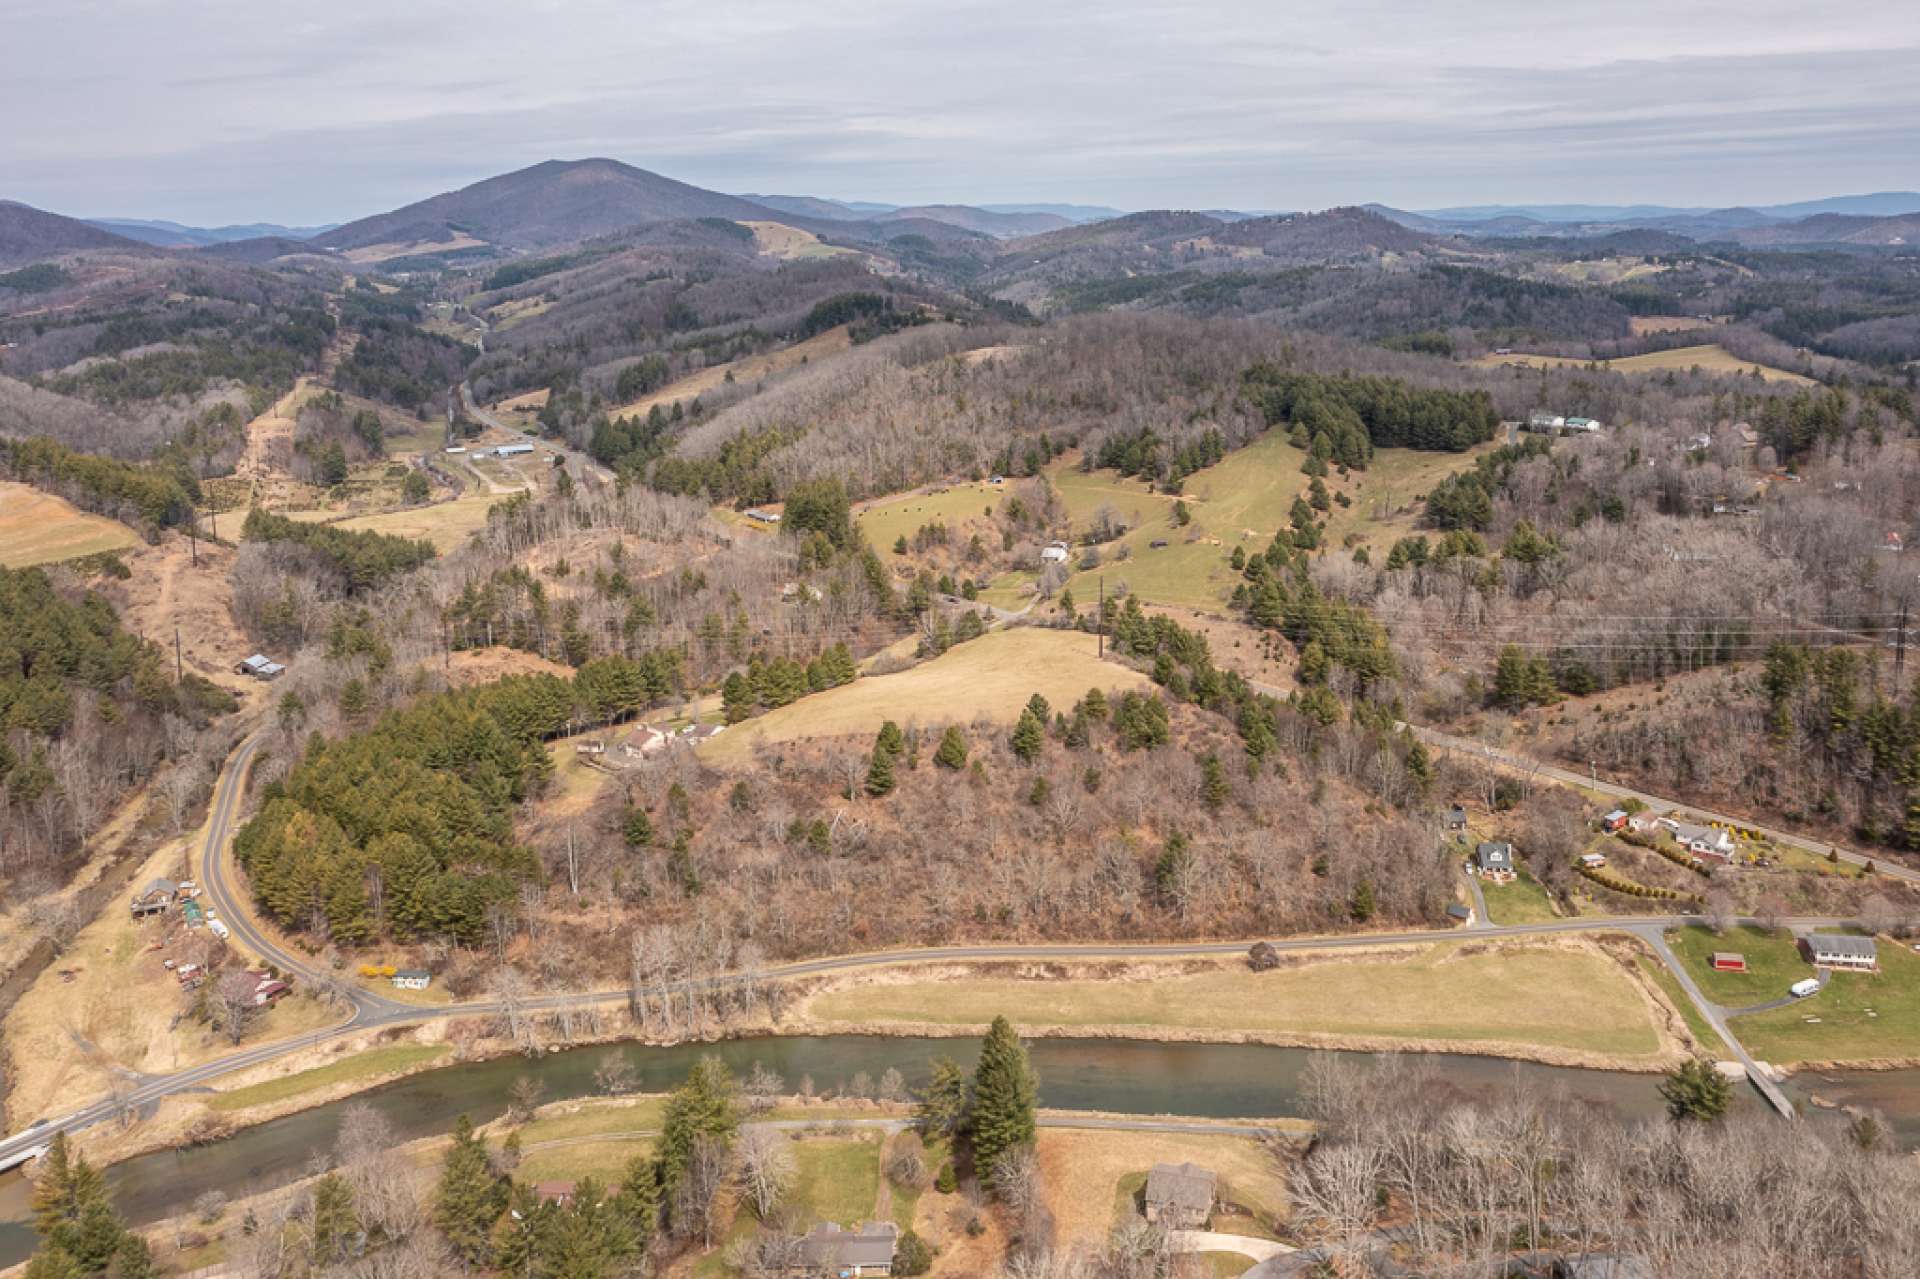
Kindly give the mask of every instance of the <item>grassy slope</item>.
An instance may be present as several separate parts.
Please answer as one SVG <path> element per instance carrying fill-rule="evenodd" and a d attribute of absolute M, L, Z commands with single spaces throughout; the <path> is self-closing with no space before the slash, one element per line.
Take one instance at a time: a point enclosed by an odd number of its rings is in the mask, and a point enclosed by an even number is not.
<path fill-rule="evenodd" d="M 1246 1216 L 1217 1215 L 1215 1227 L 1235 1233 L 1257 1233 L 1285 1218 L 1288 1201 L 1284 1178 L 1272 1157 L 1253 1139 L 1221 1135 L 1047 1129 L 1037 1141 L 1045 1198 L 1055 1220 L 1057 1238 L 1065 1246 L 1093 1246 L 1103 1243 L 1116 1225 L 1137 1211 L 1132 1193 L 1144 1185 L 1147 1170 L 1159 1162 L 1193 1162 L 1213 1169 L 1221 1178 L 1224 1199 L 1247 1206 L 1265 1220 L 1257 1226 Z"/>
<path fill-rule="evenodd" d="M 1788 371 L 1741 360 L 1717 344 L 1704 344 L 1655 352 L 1606 362 L 1601 367 L 1619 373 L 1643 373 L 1700 368 L 1704 371 L 1749 376 L 1757 368 L 1765 381 L 1814 386 L 1814 380 Z M 1525 367 L 1584 367 L 1589 361 L 1575 358 L 1545 355 L 1513 354 L 1484 356 L 1473 362 L 1482 365 L 1505 365 Z"/>
<path fill-rule="evenodd" d="M 1098 577 L 1104 574 L 1110 587 L 1122 580 L 1146 602 L 1203 609 L 1223 608 L 1240 579 L 1228 562 L 1234 545 L 1262 551 L 1287 524 L 1294 497 L 1304 494 L 1311 480 L 1299 471 L 1305 456 L 1276 430 L 1187 479 L 1182 491 L 1193 521 L 1182 528 L 1172 522 L 1173 498 L 1109 471 L 1082 473 L 1072 458 L 1059 461 L 1048 471 L 1078 530 L 1085 528 L 1101 505 L 1110 505 L 1133 530 L 1103 551 L 1103 568 L 1078 574 L 1068 583 L 1078 602 L 1095 598 Z M 1326 545 L 1338 547 L 1351 535 L 1377 549 L 1414 530 L 1414 502 L 1446 475 L 1470 466 L 1475 455 L 1389 449 L 1380 451 L 1366 470 L 1328 478 L 1331 491 L 1348 495 L 1351 506 L 1334 506 L 1327 516 Z M 1123 546 L 1131 558 L 1114 562 Z M 1155 550 L 1154 540 L 1169 542 Z"/>
<path fill-rule="evenodd" d="M 1682 927 L 1669 933 L 1669 942 L 1709 999 L 1726 1007 L 1736 1008 L 1782 998 L 1794 982 L 1813 975 L 1813 970 L 1799 954 L 1792 937 L 1745 926 L 1730 928 L 1724 936 L 1716 936 L 1709 928 Z M 1711 955 L 1716 951 L 1741 953 L 1749 966 L 1746 973 L 1715 972 L 1711 967 Z"/>
<path fill-rule="evenodd" d="M 1920 956 L 1897 942 L 1881 939 L 1879 947 L 1881 970 L 1878 974 L 1836 973 L 1821 994 L 1793 1006 L 1737 1019 L 1733 1027 L 1755 1056 L 1779 1064 L 1807 1061 L 1859 1061 L 1920 1056 Z M 1806 1017 L 1817 1017 L 1819 1021 L 1809 1024 Z"/>
<path fill-rule="evenodd" d="M 133 546 L 139 540 L 131 528 L 114 520 L 83 512 L 63 499 L 20 483 L 0 482 L 0 567 L 15 568 L 56 562 Z"/>
<path fill-rule="evenodd" d="M 368 1049 L 329 1064 L 220 1093 L 208 1100 L 214 1110 L 231 1111 L 274 1102 L 341 1083 L 368 1079 L 413 1068 L 447 1054 L 447 1045 L 394 1044 Z"/>
<path fill-rule="evenodd" d="M 906 726 L 970 721 L 979 716 L 1010 724 L 1034 692 L 1041 692 L 1054 704 L 1068 706 L 1095 685 L 1105 690 L 1142 687 L 1148 682 L 1138 673 L 1097 658 L 1096 637 L 1076 632 L 1018 628 L 993 632 L 954 648 L 940 657 L 894 674 L 860 678 L 851 684 L 817 694 L 732 727 L 700 749 L 703 757 L 714 764 L 743 759 L 759 744 L 838 735 L 870 736 L 889 717 Z"/>
<path fill-rule="evenodd" d="M 963 519 L 983 517 L 998 506 L 1005 492 L 1004 486 L 994 486 L 981 482 L 955 482 L 940 492 L 914 492 L 878 500 L 864 506 L 857 515 L 856 524 L 872 545 L 884 555 L 888 554 L 900 536 L 910 537 L 923 525 L 936 522 L 955 525 Z"/>
<path fill-rule="evenodd" d="M 999 979 L 972 979 L 865 987 L 823 994 L 811 1002 L 811 1012 L 822 1020 L 982 1025 L 1001 1012 L 1027 1026 L 1120 1026 L 1391 1037 L 1440 1043 L 1476 1041 L 1545 1046 L 1625 1056 L 1653 1055 L 1660 1046 L 1642 997 L 1611 962 L 1586 950 L 1540 948 L 1503 955 L 1447 943 L 1383 955 L 1305 965 L 1262 974 L 1229 969 L 1140 981 L 1053 980 L 1044 983 Z"/>
<path fill-rule="evenodd" d="M 1524 874 L 1508 884 L 1483 883 L 1482 888 L 1492 923 L 1505 925 L 1543 922 L 1559 918 L 1553 911 L 1546 892 L 1535 880 Z"/>

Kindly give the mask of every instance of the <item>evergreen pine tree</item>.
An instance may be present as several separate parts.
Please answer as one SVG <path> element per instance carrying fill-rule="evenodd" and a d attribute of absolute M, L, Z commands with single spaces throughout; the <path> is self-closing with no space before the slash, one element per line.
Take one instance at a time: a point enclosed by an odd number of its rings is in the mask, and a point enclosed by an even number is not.
<path fill-rule="evenodd" d="M 656 1166 L 649 1157 L 642 1155 L 630 1160 L 625 1170 L 614 1203 L 627 1216 L 638 1249 L 644 1252 L 657 1230 L 660 1211 L 660 1198 Z"/>
<path fill-rule="evenodd" d="M 358 1246 L 361 1224 L 351 1187 L 336 1171 L 321 1178 L 314 1186 L 311 1228 L 312 1259 L 319 1265 L 331 1265 L 347 1259 Z"/>
<path fill-rule="evenodd" d="M 484 1265 L 488 1258 L 489 1234 L 506 1203 L 508 1188 L 492 1171 L 485 1141 L 475 1133 L 470 1119 L 463 1114 L 456 1125 L 452 1143 L 443 1160 L 432 1218 L 456 1254 L 470 1265 Z"/>
<path fill-rule="evenodd" d="M 949 725 L 943 734 L 935 756 L 935 762 L 942 767 L 957 771 L 965 766 L 967 758 L 967 744 L 957 725 Z"/>
<path fill-rule="evenodd" d="M 990 1180 L 999 1158 L 1014 1147 L 1029 1143 L 1034 1139 L 1038 1083 L 1023 1045 L 1005 1016 L 996 1017 L 984 1041 L 975 1076 L 968 1126 L 974 1152 L 976 1170 Z"/>
<path fill-rule="evenodd" d="M 1037 692 L 1030 697 L 1025 709 L 1035 717 L 1043 727 L 1052 716 L 1052 709 L 1047 699 L 1041 694 Z"/>
<path fill-rule="evenodd" d="M 1677 1121 L 1713 1122 L 1723 1116 L 1732 1101 L 1732 1084 L 1710 1062 L 1695 1058 L 1687 1060 L 1667 1075 L 1659 1090 L 1668 1107 L 1669 1115 Z"/>
<path fill-rule="evenodd" d="M 733 1097 L 734 1087 L 732 1076 L 720 1058 L 708 1054 L 697 1061 L 683 1084 L 669 1097 L 662 1123 L 662 1134 L 656 1152 L 656 1177 L 662 1202 L 670 1202 L 687 1170 L 696 1142 L 703 1137 L 730 1141 L 738 1123 Z"/>
<path fill-rule="evenodd" d="M 1089 689 L 1082 700 L 1082 708 L 1088 717 L 1095 720 L 1104 720 L 1109 714 L 1109 705 L 1105 695 L 1098 687 Z"/>
<path fill-rule="evenodd" d="M 1022 762 L 1031 763 L 1039 756 L 1044 743 L 1044 720 L 1035 717 L 1033 709 L 1030 704 L 1022 713 L 1011 735 L 1011 750 Z"/>
<path fill-rule="evenodd" d="M 880 728 L 876 741 L 876 749 L 883 749 L 892 755 L 897 757 L 905 750 L 906 744 L 902 731 L 894 721 L 886 720 Z"/>
<path fill-rule="evenodd" d="M 537 1239 L 549 1210 L 531 1185 L 516 1183 L 511 1189 L 506 1210 L 497 1223 L 491 1243 L 493 1267 L 510 1279 L 532 1279 L 538 1250 Z"/>
<path fill-rule="evenodd" d="M 624 840 L 629 847 L 635 848 L 646 847 L 654 841 L 654 831 L 650 817 L 643 808 L 636 806 L 628 809 L 624 817 L 622 827 Z"/>
<path fill-rule="evenodd" d="M 915 1113 L 916 1122 L 923 1136 L 932 1139 L 948 1139 L 965 1128 L 970 1102 L 969 1082 L 960 1066 L 949 1058 L 941 1057 L 930 1062 L 930 1082 L 919 1098 Z"/>
<path fill-rule="evenodd" d="M 1209 809 L 1218 811 L 1230 795 L 1230 788 L 1219 760 L 1215 755 L 1209 754 L 1201 761 L 1202 773 L 1201 798 Z"/>
<path fill-rule="evenodd" d="M 870 765 L 865 782 L 865 789 L 870 796 L 879 797 L 890 793 L 896 786 L 894 771 L 894 756 L 889 752 L 877 746 L 871 756 Z"/>

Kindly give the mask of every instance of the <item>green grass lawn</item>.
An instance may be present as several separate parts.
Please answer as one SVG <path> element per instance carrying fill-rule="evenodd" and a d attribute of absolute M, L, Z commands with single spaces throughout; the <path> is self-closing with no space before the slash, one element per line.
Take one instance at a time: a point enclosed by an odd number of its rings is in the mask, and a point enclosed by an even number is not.
<path fill-rule="evenodd" d="M 1822 993 L 1784 1008 L 1736 1019 L 1732 1027 L 1756 1057 L 1779 1064 L 1807 1061 L 1859 1061 L 1920 1056 L 1920 954 L 1897 942 L 1882 938 L 1877 946 L 1881 971 L 1876 974 L 1837 972 Z M 1808 1016 L 1820 1019 L 1810 1025 Z"/>
<path fill-rule="evenodd" d="M 1716 936 L 1709 927 L 1685 926 L 1670 931 L 1668 941 L 1708 998 L 1725 1007 L 1738 1008 L 1785 997 L 1792 983 L 1813 975 L 1813 969 L 1800 955 L 1791 935 L 1768 933 L 1750 926 L 1731 927 L 1724 936 Z M 1717 951 L 1741 953 L 1749 966 L 1747 973 L 1724 973 L 1711 970 L 1711 955 Z"/>
<path fill-rule="evenodd" d="M 451 1051 L 447 1045 L 394 1044 L 366 1050 L 329 1064 L 213 1095 L 208 1103 L 214 1110 L 229 1111 L 276 1102 L 310 1091 L 405 1070 L 431 1062 Z"/>
<path fill-rule="evenodd" d="M 1641 972 L 1662 989 L 1668 998 L 1678 1010 L 1697 1043 L 1706 1051 L 1717 1053 L 1726 1050 L 1722 1039 L 1707 1022 L 1695 1003 L 1687 994 L 1671 971 L 1656 958 L 1648 955 L 1636 956 L 1636 962 Z"/>
<path fill-rule="evenodd" d="M 882 557 L 890 555 L 898 537 L 910 538 L 923 526 L 930 523 L 943 523 L 954 529 L 964 520 L 986 518 L 1004 498 L 1009 486 L 991 486 L 983 483 L 957 482 L 938 493 L 911 493 L 874 502 L 860 511 L 854 522 Z"/>
<path fill-rule="evenodd" d="M 1542 922 L 1560 918 L 1554 912 L 1546 890 L 1536 881 L 1523 872 L 1514 880 L 1505 884 L 1483 883 L 1482 888 L 1491 922 L 1498 924 L 1524 924 Z"/>
<path fill-rule="evenodd" d="M 879 1182 L 881 1144 L 877 1134 L 853 1138 L 808 1138 L 794 1143 L 798 1174 L 788 1200 L 808 1222 L 834 1221 L 847 1226 L 870 1219 L 875 1205 Z"/>
<path fill-rule="evenodd" d="M 520 1129 L 524 1144 L 618 1132 L 653 1131 L 660 1127 L 666 1099 L 658 1094 L 633 1098 L 618 1104 L 595 1105 L 574 1113 L 539 1117 Z"/>
<path fill-rule="evenodd" d="M 521 1181 L 576 1181 L 590 1175 L 604 1184 L 617 1182 L 633 1159 L 650 1151 L 653 1143 L 650 1139 L 611 1139 L 576 1142 L 544 1149 L 527 1150 L 516 1175 Z"/>
<path fill-rule="evenodd" d="M 1409 1041 L 1512 1043 L 1635 1057 L 1657 1052 L 1657 1035 L 1641 995 L 1609 960 L 1582 950 L 1544 946 L 1509 953 L 1480 951 L 1451 942 L 1332 962 L 1291 966 L 1263 974 L 1235 967 L 1129 981 L 1058 978 L 1044 982 L 989 978 L 918 980 L 825 993 L 812 999 L 809 1010 L 824 1021 L 984 1024 L 1000 1013 L 1025 1026 L 1147 1026 L 1294 1034 L 1363 1035 Z"/>

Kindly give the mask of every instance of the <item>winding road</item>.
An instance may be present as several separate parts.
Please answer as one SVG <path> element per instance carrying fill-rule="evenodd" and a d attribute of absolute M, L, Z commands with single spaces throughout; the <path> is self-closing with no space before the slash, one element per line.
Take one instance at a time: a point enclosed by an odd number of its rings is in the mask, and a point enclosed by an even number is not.
<path fill-rule="evenodd" d="M 565 444 L 532 435 L 499 418 L 477 403 L 469 383 L 463 381 L 457 388 L 466 413 L 482 424 L 512 435 L 517 439 L 542 450 L 560 455 L 571 465 L 590 474 L 604 482 L 611 483 L 615 480 L 615 473 L 586 454 L 569 448 Z"/>
<path fill-rule="evenodd" d="M 497 1002 L 483 1000 L 436 1006 L 410 1005 L 359 987 L 346 988 L 349 1015 L 337 1025 L 281 1041 L 247 1047 L 227 1056 L 170 1074 L 146 1077 L 124 1092 L 0 1141 L 0 1170 L 38 1151 L 55 1131 L 77 1131 L 180 1092 L 200 1088 L 219 1077 L 283 1057 L 336 1037 L 377 1027 L 500 1012 Z M 1626 933 L 1640 938 L 1666 966 L 1775 1109 L 1791 1117 L 1791 1104 L 1730 1031 L 1727 1018 L 1750 1009 L 1724 1009 L 1707 998 L 1665 941 L 1665 932 L 1680 922 L 1670 915 L 1566 919 L 1520 925 L 1496 925 L 1482 918 L 1471 930 L 1443 929 L 1293 938 L 1270 942 L 1276 951 L 1320 951 L 1424 943 L 1468 936 L 1476 940 L 1566 934 Z M 1257 938 L 1179 943 L 967 944 L 823 957 L 771 967 L 755 977 L 761 981 L 841 973 L 902 964 L 977 961 L 1187 958 L 1243 954 Z M 257 735 L 243 740 L 229 759 L 216 788 L 198 870 L 211 912 L 227 925 L 235 942 L 281 970 L 319 985 L 322 975 L 305 959 L 280 946 L 257 924 L 227 853 L 259 742 Z M 1825 856 L 1831 845 L 1606 783 L 1459 737 L 1412 725 L 1414 733 L 1433 745 L 1478 756 L 1497 765 L 1666 809 L 1679 808 L 1760 832 L 1770 839 Z M 577 995 L 545 995 L 527 1001 L 530 1009 L 544 1011 L 571 1004 L 625 1002 L 629 992 L 623 989 Z M 1877 872 L 1920 883 L 1920 873 L 1875 859 Z M 1846 921 L 1830 917 L 1804 917 L 1783 921 L 1794 928 L 1835 926 Z M 1872 858 L 1838 849 L 1839 858 L 1860 866 Z M 711 979 L 714 985 L 742 979 L 732 975 Z"/>

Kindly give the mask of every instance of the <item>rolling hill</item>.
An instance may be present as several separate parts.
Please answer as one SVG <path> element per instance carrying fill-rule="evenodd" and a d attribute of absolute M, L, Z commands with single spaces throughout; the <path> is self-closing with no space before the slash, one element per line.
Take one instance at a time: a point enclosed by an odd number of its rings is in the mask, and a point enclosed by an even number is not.
<path fill-rule="evenodd" d="M 609 159 L 597 158 L 577 161 L 548 161 L 342 226 L 315 238 L 314 243 L 326 248 L 350 250 L 397 244 L 446 244 L 466 237 L 500 247 L 535 249 L 607 235 L 644 223 L 713 217 L 742 221 L 765 219 L 769 208 L 741 198 L 700 188 Z"/>
<path fill-rule="evenodd" d="M 1406 227 L 1366 208 L 1346 207 L 1315 213 L 1246 219 L 1225 225 L 1210 234 L 1215 243 L 1258 249 L 1267 257 L 1304 261 L 1321 261 L 1423 252 L 1436 246 L 1436 236 Z"/>
<path fill-rule="evenodd" d="M 93 249 L 148 250 L 148 246 L 77 219 L 47 212 L 13 201 L 0 200 L 0 267 L 12 267 L 46 260 L 74 252 Z"/>

